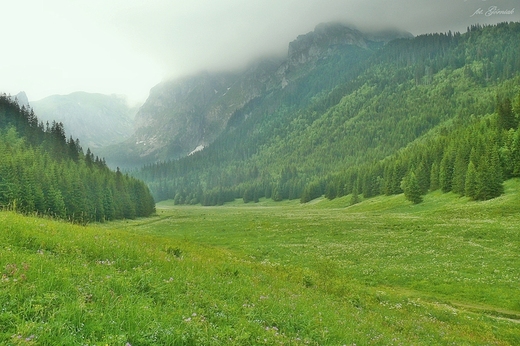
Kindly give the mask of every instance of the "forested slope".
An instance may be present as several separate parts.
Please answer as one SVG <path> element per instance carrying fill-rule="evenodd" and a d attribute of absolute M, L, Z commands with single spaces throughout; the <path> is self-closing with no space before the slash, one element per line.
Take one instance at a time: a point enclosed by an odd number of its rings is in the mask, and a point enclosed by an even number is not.
<path fill-rule="evenodd" d="M 341 172 L 316 181 L 308 185 L 302 195 L 302 201 L 306 202 L 324 193 L 330 199 L 350 194 L 362 194 L 365 198 L 381 194 L 391 195 L 404 192 L 407 198 L 416 203 L 421 202 L 423 193 L 440 189 L 444 192 L 452 192 L 478 200 L 485 200 L 499 196 L 503 191 L 502 184 L 504 180 L 520 176 L 520 131 L 518 127 L 520 116 L 520 93 L 512 100 L 508 97 L 498 98 L 496 102 L 496 113 L 480 118 L 472 116 L 467 124 L 457 123 L 444 125 L 391 156 L 378 162 L 351 167 Z M 509 86 L 518 89 L 520 78 Z"/>
<path fill-rule="evenodd" d="M 303 90 L 292 92 L 285 91 L 254 100 L 231 118 L 227 131 L 208 148 L 185 159 L 145 167 L 138 175 L 147 181 L 157 199 L 175 198 L 178 203 L 218 204 L 239 197 L 251 202 L 265 196 L 276 200 L 299 198 L 305 201 L 324 193 L 331 197 L 356 191 L 368 197 L 380 193 L 401 193 L 403 178 L 418 169 L 417 159 L 396 158 L 396 152 L 414 142 L 430 138 L 440 150 L 436 157 L 430 157 L 422 169 L 427 170 L 430 178 L 432 167 L 439 169 L 446 152 L 456 152 L 460 143 L 447 140 L 446 136 L 458 137 L 457 133 L 466 133 L 473 139 L 466 145 L 478 147 L 472 152 L 466 148 L 458 164 L 467 168 L 471 160 L 476 171 L 498 155 L 502 179 L 513 175 L 504 155 L 515 155 L 513 140 L 518 122 L 512 100 L 518 94 L 520 63 L 520 23 L 504 23 L 494 26 L 473 26 L 465 33 L 434 34 L 392 41 L 364 61 L 348 66 L 349 73 L 345 75 L 342 83 L 332 91 L 309 99 Z M 457 155 L 444 161 L 446 177 L 444 192 L 452 189 L 451 168 Z M 511 124 L 503 125 L 497 118 L 504 108 L 511 108 Z M 476 126 L 483 134 L 478 141 L 470 135 Z M 501 192 L 499 187 L 496 193 L 472 196 L 478 199 L 488 198 Z M 319 79 L 300 85 L 320 85 Z M 323 77 L 335 73 L 324 69 Z M 457 192 L 461 192 L 460 181 L 455 184 Z"/>
<path fill-rule="evenodd" d="M 97 158 L 88 150 L 84 153 L 78 140 L 66 139 L 62 123 L 44 124 L 38 120 L 33 111 L 20 106 L 3 94 L 0 98 L 0 207 L 13 209 L 26 213 L 36 213 L 83 223 L 91 221 L 101 221 L 151 215 L 155 209 L 155 203 L 146 185 L 141 181 L 117 171 L 111 171 L 102 159 Z"/>

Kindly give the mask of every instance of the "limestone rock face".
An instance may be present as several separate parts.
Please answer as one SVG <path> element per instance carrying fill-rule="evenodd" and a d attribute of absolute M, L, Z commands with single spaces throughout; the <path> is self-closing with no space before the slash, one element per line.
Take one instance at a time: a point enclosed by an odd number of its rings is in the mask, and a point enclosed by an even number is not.
<path fill-rule="evenodd" d="M 279 65 L 277 60 L 263 61 L 241 72 L 212 73 L 207 72 L 177 80 L 164 82 L 154 87 L 151 91 L 149 97 L 136 116 L 135 121 L 135 132 L 133 138 L 137 151 L 141 157 L 152 155 L 160 160 L 186 156 L 199 146 L 206 146 L 215 140 L 225 128 L 229 119 L 235 111 L 254 98 L 260 96 L 268 86 L 274 72 Z"/>

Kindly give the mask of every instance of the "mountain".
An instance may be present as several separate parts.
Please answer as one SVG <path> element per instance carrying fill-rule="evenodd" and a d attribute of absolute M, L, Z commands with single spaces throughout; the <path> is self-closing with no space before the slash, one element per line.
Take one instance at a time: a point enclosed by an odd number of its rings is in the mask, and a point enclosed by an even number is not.
<path fill-rule="evenodd" d="M 28 97 L 24 91 L 22 91 L 20 92 L 14 96 L 11 96 L 10 99 L 11 100 L 16 102 L 20 107 L 24 106 L 27 108 L 30 106 L 29 103 Z"/>
<path fill-rule="evenodd" d="M 125 98 L 115 95 L 107 95 L 82 92 L 77 92 L 67 95 L 58 95 L 50 96 L 41 100 L 30 103 L 40 120 L 51 123 L 54 121 L 63 123 L 69 135 L 80 140 L 85 147 L 96 148 L 121 142 L 128 138 L 133 132 L 133 119 L 139 107 L 130 107 Z"/>
<path fill-rule="evenodd" d="M 366 48 L 358 40 L 356 44 L 334 47 L 343 53 L 328 56 L 312 53 L 321 46 L 305 36 L 298 38 L 304 48 L 293 47 L 291 51 L 300 53 L 304 58 L 287 59 L 281 66 L 289 66 L 280 74 L 289 81 L 284 87 L 279 86 L 248 102 L 231 116 L 224 131 L 207 148 L 182 159 L 148 165 L 135 174 L 147 181 L 157 200 L 172 198 L 178 203 L 217 204 L 240 197 L 249 202 L 265 196 L 276 200 L 300 198 L 303 202 L 323 194 L 331 198 L 352 193 L 368 197 L 380 194 L 394 194 L 416 189 L 415 182 L 424 190 L 441 188 L 445 192 L 453 191 L 477 199 L 487 199 L 501 193 L 501 181 L 520 174 L 514 162 L 520 155 L 517 138 L 520 107 L 520 51 L 514 48 L 520 45 L 520 23 L 504 23 L 494 26 L 472 26 L 465 34 L 448 32 L 394 40 L 386 44 L 369 41 Z"/>
<path fill-rule="evenodd" d="M 173 81 L 165 82 L 153 88 L 147 101 L 140 109 L 136 116 L 135 123 L 136 130 L 133 138 L 141 156 L 159 155 L 154 159 L 178 158 L 186 155 L 199 146 L 207 146 L 223 131 L 231 115 L 252 99 L 261 95 L 265 90 L 273 87 L 272 75 L 280 64 L 276 59 L 260 61 L 242 73 L 219 73 L 213 74 L 206 72 L 191 77 Z"/>
<path fill-rule="evenodd" d="M 294 107 L 300 107 L 317 94 L 331 89 L 349 75 L 351 67 L 364 60 L 387 42 L 398 37 L 412 37 L 410 33 L 391 32 L 366 34 L 339 23 L 319 24 L 314 31 L 300 36 L 288 45 L 288 55 L 284 58 L 266 58 L 258 60 L 242 71 L 226 72 L 202 72 L 196 75 L 161 83 L 152 89 L 148 98 L 135 117 L 135 132 L 129 140 L 102 152 L 111 165 L 125 167 L 136 166 L 140 164 L 181 158 L 214 142 L 238 116 L 249 116 L 241 113 L 259 99 L 271 98 L 271 109 L 290 104 Z"/>

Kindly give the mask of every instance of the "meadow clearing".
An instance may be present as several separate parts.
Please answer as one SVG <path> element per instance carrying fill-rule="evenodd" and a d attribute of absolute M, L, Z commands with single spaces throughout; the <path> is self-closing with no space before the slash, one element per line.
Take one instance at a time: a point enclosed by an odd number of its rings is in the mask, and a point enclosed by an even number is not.
<path fill-rule="evenodd" d="M 436 192 L 426 195 L 423 204 L 413 205 L 401 195 L 376 197 L 349 207 L 349 197 L 332 200 L 319 199 L 310 203 L 261 201 L 255 204 L 233 203 L 218 207 L 176 206 L 171 202 L 158 203 L 156 217 L 82 226 L 4 211 L 0 213 L 0 344 L 11 345 L 450 345 L 520 345 L 520 180 L 505 182 L 506 194 L 487 202 L 473 202 L 455 195 Z"/>

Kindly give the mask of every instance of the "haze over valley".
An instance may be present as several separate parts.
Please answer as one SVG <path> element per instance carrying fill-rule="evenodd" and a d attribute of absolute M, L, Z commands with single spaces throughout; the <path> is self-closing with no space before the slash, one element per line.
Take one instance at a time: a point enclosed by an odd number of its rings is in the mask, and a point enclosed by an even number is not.
<path fill-rule="evenodd" d="M 259 58 L 272 55 L 284 57 L 287 52 L 287 45 L 298 36 L 310 32 L 320 23 L 336 21 L 353 25 L 362 31 L 396 28 L 417 35 L 438 32 L 465 32 L 468 26 L 475 24 L 494 24 L 504 21 L 519 21 L 518 9 L 509 14 L 473 15 L 478 9 L 486 10 L 493 5 L 499 10 L 511 10 L 519 6 L 515 0 L 501 0 L 495 3 L 477 0 L 438 1 L 430 2 L 405 0 L 388 2 L 351 0 L 258 1 L 245 3 L 237 0 L 214 1 L 202 0 L 185 3 L 177 1 L 112 1 L 108 3 L 97 0 L 77 3 L 61 0 L 42 2 L 23 0 L 6 3 L 2 11 L 9 14 L 0 24 L 2 32 L 13 33 L 5 36 L 5 45 L 10 47 L 10 53 L 0 57 L 0 91 L 13 95 L 23 90 L 32 102 L 57 94 L 65 95 L 78 91 L 93 93 L 126 95 L 132 102 L 143 103 L 149 95 L 150 88 L 162 81 L 193 75 L 203 70 L 214 71 L 228 71 L 243 68 Z"/>
<path fill-rule="evenodd" d="M 37 1 L 23 0 L 2 5 L 3 52 L 0 56 L 0 316 L 0 345 L 519 345 L 520 201 L 520 23 L 517 0 L 398 1 L 353 0 L 221 1 Z"/>

